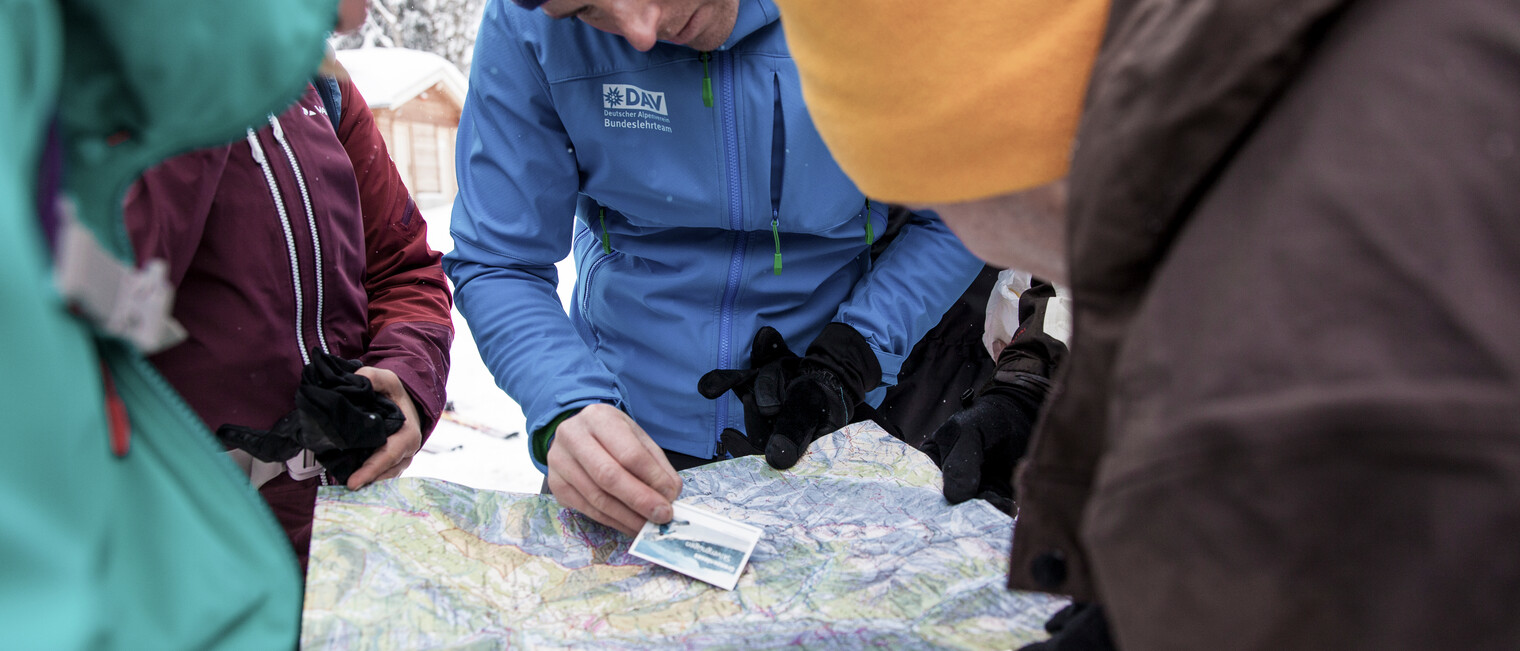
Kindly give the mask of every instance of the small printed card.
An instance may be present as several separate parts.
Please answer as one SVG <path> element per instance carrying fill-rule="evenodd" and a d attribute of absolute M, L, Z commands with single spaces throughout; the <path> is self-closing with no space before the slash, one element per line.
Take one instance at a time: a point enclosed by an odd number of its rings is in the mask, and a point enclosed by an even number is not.
<path fill-rule="evenodd" d="M 630 551 L 632 555 L 727 590 L 733 589 L 762 533 L 761 529 L 675 501 L 672 520 L 666 524 L 646 523 L 633 542 Z"/>

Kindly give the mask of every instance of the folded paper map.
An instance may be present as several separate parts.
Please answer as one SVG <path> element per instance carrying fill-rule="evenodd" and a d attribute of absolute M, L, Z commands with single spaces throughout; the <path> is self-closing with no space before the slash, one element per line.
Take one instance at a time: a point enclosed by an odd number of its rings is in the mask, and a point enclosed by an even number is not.
<path fill-rule="evenodd" d="M 392 479 L 356 492 L 326 487 L 319 496 L 305 603 L 301 646 L 306 649 L 705 648 L 757 649 L 793 645 L 816 648 L 1008 649 L 1046 637 L 1041 624 L 1064 602 L 1044 595 L 1008 591 L 1004 586 L 1013 520 L 979 499 L 951 507 L 942 497 L 940 472 L 928 458 L 868 423 L 849 426 L 814 443 L 795 468 L 777 472 L 760 457 L 741 458 L 684 471 L 681 502 L 764 530 L 732 592 L 676 573 L 629 554 L 631 538 L 559 507 L 552 497 L 479 490 L 431 479 Z"/>

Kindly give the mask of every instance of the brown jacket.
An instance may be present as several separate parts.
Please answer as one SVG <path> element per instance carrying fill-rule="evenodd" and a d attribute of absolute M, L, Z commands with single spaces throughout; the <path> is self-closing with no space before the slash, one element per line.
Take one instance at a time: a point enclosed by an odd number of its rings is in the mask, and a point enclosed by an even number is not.
<path fill-rule="evenodd" d="M 1510 0 L 1280 0 L 1119 0 L 1095 71 L 1071 175 L 1071 264 L 1075 314 L 1071 354 L 1017 483 L 1020 500 L 1010 584 L 1105 601 L 1124 649 L 1520 649 L 1520 332 L 1520 5 Z"/>

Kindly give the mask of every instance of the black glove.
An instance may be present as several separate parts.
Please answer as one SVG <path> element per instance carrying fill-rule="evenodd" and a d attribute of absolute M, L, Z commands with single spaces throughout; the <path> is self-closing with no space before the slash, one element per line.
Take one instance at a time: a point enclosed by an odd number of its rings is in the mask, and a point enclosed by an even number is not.
<path fill-rule="evenodd" d="M 1074 602 L 1056 613 L 1047 621 L 1044 627 L 1051 637 L 1044 641 L 1024 646 L 1018 651 L 1116 651 L 1116 646 L 1112 640 L 1104 610 L 1100 605 Z"/>
<path fill-rule="evenodd" d="M 290 459 L 304 449 L 315 453 L 316 458 L 339 483 L 346 483 L 350 475 L 404 423 L 404 415 L 395 403 L 376 392 L 368 379 L 353 372 L 362 367 L 360 362 L 318 353 L 302 372 L 302 381 L 295 395 L 295 409 L 283 416 L 267 432 L 230 424 L 222 425 L 216 432 L 218 439 L 229 448 L 242 449 L 261 461 L 276 462 Z"/>
<path fill-rule="evenodd" d="M 958 504 L 978 496 L 1012 516 L 1014 507 L 1011 479 L 1014 467 L 1026 450 L 1038 410 L 1050 385 L 1045 378 L 1030 373 L 1018 373 L 1011 383 L 993 381 L 965 408 L 954 414 L 925 441 L 921 448 L 942 470 L 944 477 L 944 495 L 951 504 Z"/>
<path fill-rule="evenodd" d="M 702 396 L 715 400 L 731 389 L 743 404 L 746 434 L 728 427 L 721 436 L 725 448 L 736 456 L 764 453 L 770 466 L 783 470 L 794 465 L 811 442 L 848 424 L 865 394 L 879 384 L 881 371 L 873 351 L 860 333 L 844 323 L 829 323 L 800 358 L 790 351 L 780 333 L 767 325 L 759 329 L 752 345 L 750 370 L 721 369 L 708 372 L 699 381 L 698 389 Z"/>

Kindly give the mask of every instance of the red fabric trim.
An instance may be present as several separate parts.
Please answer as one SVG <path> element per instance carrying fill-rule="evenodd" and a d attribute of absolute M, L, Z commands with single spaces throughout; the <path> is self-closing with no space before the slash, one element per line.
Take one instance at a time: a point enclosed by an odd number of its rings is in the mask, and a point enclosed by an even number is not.
<path fill-rule="evenodd" d="M 113 377 L 106 363 L 102 359 L 100 363 L 105 396 L 105 404 L 109 426 L 109 439 L 112 452 L 118 457 L 123 457 L 128 453 L 130 446 L 131 426 L 126 407 L 116 388 Z"/>

